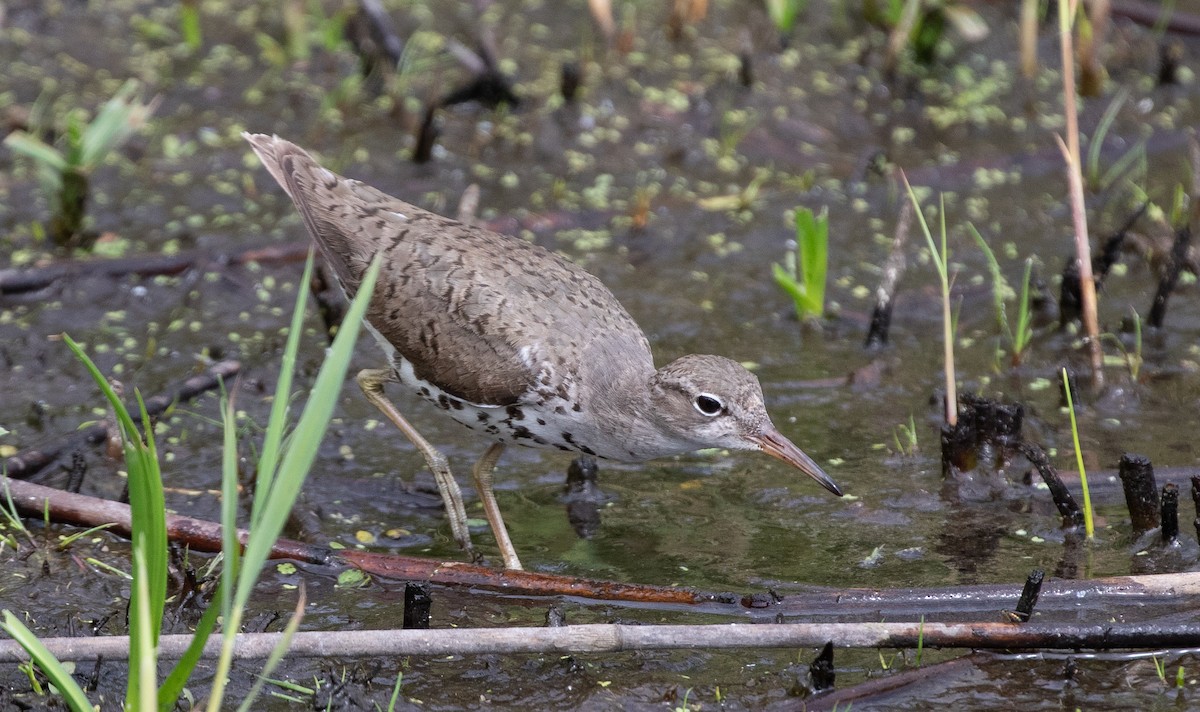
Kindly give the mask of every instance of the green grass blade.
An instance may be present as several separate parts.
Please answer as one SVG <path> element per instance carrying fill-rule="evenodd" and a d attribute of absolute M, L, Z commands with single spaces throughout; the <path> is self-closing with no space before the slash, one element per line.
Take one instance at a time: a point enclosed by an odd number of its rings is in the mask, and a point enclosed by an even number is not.
<path fill-rule="evenodd" d="M 282 634 L 279 643 L 273 648 L 258 677 L 238 708 L 238 712 L 249 712 L 272 672 L 276 669 L 288 650 L 303 618 L 306 605 L 306 596 L 305 589 L 301 585 L 300 592 L 294 612 Z"/>
<path fill-rule="evenodd" d="M 401 691 L 403 679 L 403 671 L 399 671 L 397 676 L 387 708 L 387 712 L 394 712 Z M 1180 665 L 1180 677 L 1182 677 L 1183 667 Z M 1183 687 L 1182 682 L 1177 686 L 1181 688 Z"/>
<path fill-rule="evenodd" d="M 158 712 L 169 712 L 174 709 L 184 687 L 201 658 L 204 648 L 216 625 L 222 607 L 214 604 L 207 607 L 198 623 L 192 640 L 188 647 L 158 690 Z M 214 601 L 220 601 L 225 595 L 225 585 L 222 580 L 214 597 Z"/>
<path fill-rule="evenodd" d="M 124 435 L 132 527 L 133 581 L 130 603 L 130 630 L 131 646 L 130 677 L 127 692 L 127 706 L 131 709 L 154 709 L 157 696 L 157 647 L 165 605 L 167 580 L 168 542 L 165 519 L 165 501 L 152 426 L 141 395 L 136 393 L 146 439 L 141 439 L 136 431 Z"/>
<path fill-rule="evenodd" d="M 223 450 L 222 465 L 222 506 L 221 510 L 223 563 L 220 582 L 213 598 L 213 603 L 205 609 L 188 649 L 159 689 L 158 704 L 160 712 L 168 712 L 173 709 L 183 689 L 200 659 L 204 647 L 215 628 L 219 616 L 236 632 L 237 620 L 231 613 L 231 600 L 240 563 L 240 547 L 237 540 L 238 476 L 237 459 L 237 432 L 234 406 L 227 394 L 222 393 Z"/>
<path fill-rule="evenodd" d="M 70 709 L 74 712 L 93 712 L 94 708 L 83 691 L 66 668 L 16 616 L 6 609 L 2 612 L 4 620 L 0 625 L 0 629 L 10 636 L 29 653 L 33 661 L 47 676 L 60 693 Z"/>
<path fill-rule="evenodd" d="M 96 116 L 85 128 L 82 135 L 78 165 L 84 171 L 90 170 L 100 164 L 108 154 L 120 146 L 135 132 L 141 128 L 154 110 L 156 103 L 143 104 L 133 98 L 139 88 L 139 82 L 131 79 L 125 83 L 111 99 L 105 103 Z"/>
<path fill-rule="evenodd" d="M 155 621 L 161 622 L 161 616 L 156 619 L 152 618 L 152 606 L 148 604 L 151 596 L 147 572 L 146 550 L 135 545 L 132 553 L 134 576 L 132 592 L 141 603 L 135 606 L 131 599 L 130 612 L 130 679 L 126 696 L 126 710 L 151 710 L 157 708 L 157 666 Z"/>
<path fill-rule="evenodd" d="M 153 642 L 157 645 L 165 606 L 168 571 L 168 535 L 166 525 L 165 497 L 155 439 L 153 435 L 153 425 L 140 392 L 135 391 L 145 435 L 144 444 L 139 447 L 139 468 L 136 479 L 142 492 L 143 502 L 142 508 L 145 513 L 145 534 L 148 538 L 147 560 L 144 569 L 148 576 L 151 611 Z M 129 472 L 130 481 L 135 481 L 134 472 Z"/>
<path fill-rule="evenodd" d="M 194 52 L 200 49 L 202 45 L 202 29 L 200 19 L 199 2 L 190 2 L 186 0 L 181 0 L 179 4 L 181 34 L 187 47 Z"/>
<path fill-rule="evenodd" d="M 131 650 L 130 673 L 127 691 L 127 702 L 132 705 L 138 690 L 142 689 L 141 670 L 156 670 L 156 651 L 165 602 L 167 578 L 167 536 L 165 520 L 165 502 L 152 425 L 139 393 L 137 397 L 145 432 L 144 437 L 137 429 L 128 411 L 104 376 L 73 339 L 64 334 L 63 338 L 68 347 L 83 364 L 108 400 L 117 419 L 122 436 L 129 491 L 134 584 L 130 601 L 130 624 Z M 155 682 L 152 675 L 149 685 Z"/>
<path fill-rule="evenodd" d="M 243 555 L 242 571 L 234 598 L 234 609 L 244 608 L 250 596 L 257 576 L 268 557 L 273 544 L 280 534 L 314 460 L 321 440 L 327 427 L 348 369 L 355 342 L 381 265 L 380 259 L 376 257 L 363 280 L 321 369 L 280 464 L 279 473 L 263 502 L 264 510 L 250 536 Z"/>
<path fill-rule="evenodd" d="M 3 142 L 14 152 L 29 158 L 40 166 L 44 166 L 59 174 L 67 169 L 67 158 L 57 149 L 44 142 L 35 136 L 23 131 L 15 131 L 6 136 Z"/>
<path fill-rule="evenodd" d="M 1086 537 L 1090 540 L 1094 538 L 1094 523 L 1089 490 L 1079 437 L 1071 390 L 1066 369 L 1062 368 L 1062 375 L 1068 410 L 1070 418 L 1071 430 L 1082 490 L 1085 528 Z"/>
<path fill-rule="evenodd" d="M 237 574 L 240 570 L 241 548 L 237 533 L 238 487 L 238 459 L 236 421 L 233 402 L 227 395 L 223 412 L 223 429 L 224 433 L 222 467 L 222 505 L 221 509 L 223 565 L 221 575 L 221 595 L 216 600 L 225 621 L 231 621 L 232 596 L 235 590 Z"/>
<path fill-rule="evenodd" d="M 123 432 L 137 433 L 136 428 L 133 421 L 124 405 L 114 391 L 108 381 L 82 349 L 69 335 L 63 334 L 62 338 L 68 347 L 79 361 L 83 364 L 112 407 L 118 419 L 118 424 Z"/>
<path fill-rule="evenodd" d="M 1004 299 L 1006 284 L 999 265 L 994 253 L 986 241 L 972 223 L 968 223 L 968 228 L 972 236 L 986 258 L 993 285 L 992 293 L 995 312 L 998 324 L 1002 332 L 1006 335 L 1010 342 L 1014 340 L 1013 333 L 1008 321 Z"/>
<path fill-rule="evenodd" d="M 795 279 L 784 266 L 774 262 L 772 266 L 775 282 L 789 295 L 793 302 L 798 317 L 803 320 L 810 314 L 808 297 L 805 291 L 805 286 Z"/>
<path fill-rule="evenodd" d="M 1030 300 L 1030 289 L 1032 273 L 1033 259 L 1027 257 L 1025 264 L 1016 327 L 1013 337 L 1014 351 L 1014 356 L 1019 358 L 1023 355 L 1031 340 L 1033 332 L 1032 325 L 1032 306 Z"/>
<path fill-rule="evenodd" d="M 824 207 L 818 216 L 806 207 L 796 210 L 795 223 L 800 278 L 803 280 L 807 311 L 814 316 L 819 317 L 824 314 L 824 297 L 826 286 L 828 263 L 828 210 Z"/>
<path fill-rule="evenodd" d="M 301 280 L 298 284 L 296 302 L 279 373 L 279 377 L 266 430 L 262 451 L 259 457 L 251 528 L 255 528 L 258 523 L 257 519 L 265 510 L 263 499 L 270 490 L 278 467 L 279 456 L 287 424 L 287 414 L 300 338 L 302 333 L 306 301 L 313 270 L 314 252 L 310 249 Z"/>
<path fill-rule="evenodd" d="M 1129 91 L 1127 87 L 1122 87 L 1104 112 L 1089 143 L 1087 161 L 1088 185 L 1097 190 L 1101 186 L 1098 182 L 1100 174 L 1100 152 L 1103 144 L 1119 111 L 1129 96 Z"/>
<path fill-rule="evenodd" d="M 1109 168 L 1099 180 L 1098 186 L 1103 189 L 1114 184 L 1117 178 L 1127 173 L 1131 173 L 1130 181 L 1143 180 L 1146 172 L 1146 149 L 1147 139 L 1143 138 L 1118 158 Z"/>
<path fill-rule="evenodd" d="M 931 254 L 932 259 L 941 281 L 944 286 L 948 286 L 948 278 L 947 265 L 948 257 L 943 252 L 939 252 L 927 222 L 922 208 L 913 189 L 905 176 L 905 184 L 910 200 L 914 207 L 914 211 Z M 943 249 L 945 245 L 943 228 Z M 944 226 L 944 212 L 942 219 Z"/>

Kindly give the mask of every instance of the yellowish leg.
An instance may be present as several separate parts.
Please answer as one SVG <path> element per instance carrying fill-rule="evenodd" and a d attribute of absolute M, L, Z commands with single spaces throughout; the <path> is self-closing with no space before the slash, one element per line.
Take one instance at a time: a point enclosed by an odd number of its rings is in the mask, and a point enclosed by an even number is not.
<path fill-rule="evenodd" d="M 493 479 L 492 474 L 495 464 L 506 447 L 503 443 L 497 442 L 490 446 L 473 468 L 473 476 L 476 487 L 484 506 L 486 516 L 507 569 L 521 570 L 522 567 L 507 531 L 493 490 Z"/>
<path fill-rule="evenodd" d="M 453 535 L 456 541 L 474 561 L 475 553 L 470 538 L 461 490 L 451 473 L 446 457 L 429 443 L 398 411 L 384 394 L 384 384 L 397 382 L 392 369 L 364 369 L 357 375 L 356 380 L 368 400 L 389 418 L 423 455 L 433 474 L 444 503 Z M 490 478 L 487 495 L 491 495 Z M 499 452 L 491 460 L 493 465 Z M 492 506 L 496 506 L 493 497 Z M 492 517 L 489 510 L 489 522 Z"/>

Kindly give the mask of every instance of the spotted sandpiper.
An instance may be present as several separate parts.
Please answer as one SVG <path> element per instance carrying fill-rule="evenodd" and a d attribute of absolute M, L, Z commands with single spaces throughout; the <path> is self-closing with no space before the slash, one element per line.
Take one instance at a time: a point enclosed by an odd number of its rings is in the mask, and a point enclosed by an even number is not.
<path fill-rule="evenodd" d="M 457 543 L 473 556 L 462 495 L 443 454 L 421 436 L 384 395 L 384 384 L 393 383 L 409 389 L 492 442 L 473 469 L 474 483 L 507 568 L 521 568 L 493 494 L 492 471 L 507 443 L 574 452 L 620 461 L 643 461 L 712 447 L 762 451 L 796 467 L 839 497 L 840 488 L 816 463 L 776 429 L 769 418 L 758 379 L 738 363 L 716 355 L 686 355 L 656 370 L 647 337 L 615 297 L 599 280 L 576 265 L 530 242 L 438 216 L 323 168 L 303 149 L 278 137 L 244 134 L 271 175 L 291 198 L 343 289 L 352 297 L 374 255 L 382 253 L 385 261 L 366 315 L 367 326 L 387 354 L 388 368 L 363 370 L 356 379 L 363 392 L 421 451 L 434 475 Z"/>

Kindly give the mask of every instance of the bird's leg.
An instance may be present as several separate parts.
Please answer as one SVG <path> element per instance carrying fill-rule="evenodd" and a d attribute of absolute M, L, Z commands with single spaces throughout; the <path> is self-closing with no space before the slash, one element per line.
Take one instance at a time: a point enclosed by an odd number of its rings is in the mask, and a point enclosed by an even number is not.
<path fill-rule="evenodd" d="M 473 469 L 473 476 L 477 491 L 483 503 L 486 516 L 493 533 L 507 569 L 521 570 L 522 567 L 507 531 L 493 490 L 493 479 L 492 474 L 495 464 L 506 447 L 502 442 L 492 444 L 475 465 Z"/>
<path fill-rule="evenodd" d="M 356 380 L 367 399 L 389 418 L 423 455 L 434 476 L 446 510 L 453 536 L 473 561 L 476 557 L 471 541 L 461 491 L 451 472 L 446 457 L 426 440 L 398 411 L 384 394 L 384 384 L 398 382 L 392 369 L 364 369 L 357 374 Z"/>

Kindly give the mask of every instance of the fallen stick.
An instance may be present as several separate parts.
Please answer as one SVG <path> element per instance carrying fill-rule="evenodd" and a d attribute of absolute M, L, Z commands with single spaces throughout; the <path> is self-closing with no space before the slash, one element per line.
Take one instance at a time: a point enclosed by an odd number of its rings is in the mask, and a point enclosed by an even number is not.
<path fill-rule="evenodd" d="M 72 432 L 55 441 L 40 447 L 28 449 L 6 459 L 3 464 L 3 470 L 9 477 L 18 479 L 30 477 L 48 465 L 63 453 L 85 444 L 98 444 L 106 440 L 111 423 L 107 420 L 101 420 L 81 429 Z M 228 360 L 216 363 L 209 367 L 205 373 L 192 376 L 168 393 L 155 395 L 145 400 L 146 409 L 151 418 L 161 415 L 173 404 L 190 400 L 203 393 L 218 387 L 222 380 L 235 376 L 241 368 L 239 361 Z M 140 411 L 134 404 L 129 410 L 135 414 Z"/>
<path fill-rule="evenodd" d="M 179 274 L 188 270 L 212 265 L 243 264 L 251 262 L 268 263 L 287 263 L 301 261 L 307 256 L 310 246 L 307 241 L 247 249 L 234 255 L 215 255 L 209 252 L 191 251 L 170 256 L 156 255 L 139 255 L 122 258 L 60 261 L 43 266 L 29 268 L 0 270 L 0 295 L 18 294 L 43 289 L 61 278 L 84 276 L 107 276 L 114 277 L 132 274 L 146 276 Z"/>
<path fill-rule="evenodd" d="M 1155 648 L 1186 648 L 1200 646 L 1200 624 L 1107 624 L 1103 625 L 983 623 L 864 622 L 860 623 L 644 625 L 618 624 L 590 624 L 549 627 L 475 628 L 308 631 L 296 633 L 286 651 L 291 657 L 378 657 L 501 654 L 558 654 L 605 653 L 646 650 L 776 648 L 815 648 L 830 642 L 841 648 L 923 648 L 1104 650 Z M 127 635 L 78 638 L 42 638 L 41 642 L 60 660 L 128 660 L 131 645 Z M 237 634 L 232 657 L 239 659 L 261 659 L 269 656 L 284 639 L 284 633 Z M 192 640 L 191 634 L 162 635 L 157 649 L 162 658 L 179 658 Z M 0 662 L 25 662 L 28 656 L 16 641 L 0 640 Z M 213 637 L 204 648 L 203 657 L 211 659 L 219 656 L 222 640 Z"/>
<path fill-rule="evenodd" d="M 890 589 L 815 588 L 779 596 L 765 593 L 746 595 L 698 591 L 693 589 L 607 581 L 527 571 L 498 569 L 466 563 L 354 550 L 335 550 L 281 538 L 275 544 L 270 557 L 327 566 L 351 566 L 378 577 L 502 592 L 507 595 L 576 597 L 582 599 L 677 607 L 682 610 L 755 619 L 834 617 L 843 620 L 859 617 L 872 620 L 915 616 L 974 617 L 994 615 L 1017 604 L 1022 588 L 1017 584 L 1003 584 L 926 588 Z M 1044 583 L 1039 599 L 1039 613 L 1046 614 L 1060 609 L 1076 615 L 1081 606 L 1090 605 L 1102 609 L 1130 605 L 1193 608 L 1200 593 L 1200 572 L 1079 580 L 1051 579 Z M 17 509 L 36 518 L 47 512 L 52 520 L 86 527 L 115 522 L 111 532 L 128 536 L 130 529 L 128 505 L 25 482 L 0 478 L 0 490 L 5 486 Z M 213 522 L 169 514 L 166 523 L 170 540 L 185 544 L 193 551 L 218 552 L 221 547 L 221 527 Z M 246 532 L 239 530 L 239 539 L 245 542 Z"/>
<path fill-rule="evenodd" d="M 404 581 L 426 581 L 442 585 L 453 585 L 540 596 L 571 596 L 599 600 L 665 604 L 736 603 L 739 598 L 731 594 L 706 594 L 683 588 L 621 583 L 526 571 L 501 569 L 465 563 L 353 550 L 338 551 L 287 539 L 278 539 L 272 550 L 271 559 L 287 559 L 319 565 L 352 566 L 372 575 Z M 28 515 L 40 517 L 47 511 L 51 520 L 89 527 L 112 522 L 110 531 L 127 537 L 131 532 L 130 506 L 122 503 L 73 493 L 32 483 L 0 477 L 0 488 L 18 510 Z M 166 520 L 169 540 L 187 545 L 192 551 L 217 552 L 221 550 L 221 526 L 215 522 L 168 514 Z M 239 542 L 248 541 L 248 531 L 239 528 Z"/>

